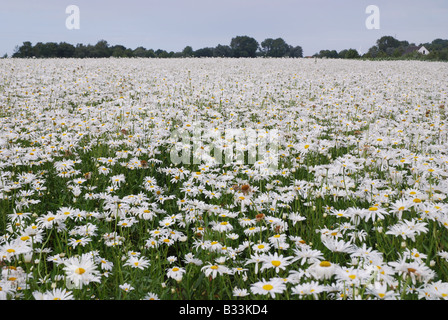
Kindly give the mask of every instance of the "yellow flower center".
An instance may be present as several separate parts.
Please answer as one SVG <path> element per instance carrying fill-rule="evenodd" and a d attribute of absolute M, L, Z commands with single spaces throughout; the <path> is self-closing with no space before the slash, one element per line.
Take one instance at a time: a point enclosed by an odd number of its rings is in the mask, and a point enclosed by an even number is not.
<path fill-rule="evenodd" d="M 83 275 L 81 274 L 85 273 L 86 270 L 82 268 L 77 268 L 75 271 L 75 273 L 80 274 L 78 275 Z"/>
<path fill-rule="evenodd" d="M 331 265 L 332 264 L 328 261 L 323 261 L 319 264 L 321 268 L 322 267 L 330 267 Z"/>
<path fill-rule="evenodd" d="M 273 286 L 269 284 L 264 284 L 262 288 L 267 291 L 269 291 L 273 289 Z"/>
<path fill-rule="evenodd" d="M 277 267 L 281 265 L 281 261 L 276 260 L 272 260 L 274 261 L 271 261 L 272 265 L 275 265 L 273 266 Z"/>

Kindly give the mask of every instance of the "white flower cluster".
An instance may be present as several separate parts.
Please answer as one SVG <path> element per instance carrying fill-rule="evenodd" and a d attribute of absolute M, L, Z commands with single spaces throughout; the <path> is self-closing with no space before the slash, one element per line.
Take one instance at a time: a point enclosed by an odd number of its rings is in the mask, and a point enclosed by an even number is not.
<path fill-rule="evenodd" d="M 0 280 L 0 298 L 71 299 L 104 294 L 111 287 L 121 288 L 120 294 L 149 299 L 177 297 L 195 292 L 177 290 L 187 276 L 201 295 L 207 282 L 229 285 L 229 290 L 218 293 L 232 292 L 235 296 L 262 295 L 281 299 L 286 291 L 298 299 L 447 299 L 448 291 L 446 242 L 448 238 L 448 128 L 447 124 L 448 70 L 445 64 L 410 61 L 361 61 L 297 59 L 1 59 L 0 68 L 2 76 L 0 99 L 0 265 L 3 269 Z M 51 284 L 51 290 L 39 289 L 36 283 Z"/>

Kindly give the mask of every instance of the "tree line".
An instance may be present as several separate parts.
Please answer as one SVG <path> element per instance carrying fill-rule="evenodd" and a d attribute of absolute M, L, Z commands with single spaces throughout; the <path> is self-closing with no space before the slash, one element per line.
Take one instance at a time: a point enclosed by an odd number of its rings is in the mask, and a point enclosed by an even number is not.
<path fill-rule="evenodd" d="M 214 47 L 206 47 L 195 50 L 190 46 L 186 46 L 181 52 L 168 51 L 161 49 L 154 50 L 144 48 L 142 45 L 134 49 L 128 48 L 122 45 L 111 45 L 105 40 L 100 40 L 95 45 L 87 44 L 89 45 L 80 44 L 74 45 L 64 42 L 49 42 L 45 43 L 39 42 L 34 45 L 29 41 L 25 41 L 22 45 L 16 47 L 12 56 L 14 58 L 90 58 L 125 57 L 166 58 L 199 57 L 233 57 L 237 58 L 244 57 L 291 57 L 296 58 L 303 57 L 303 51 L 301 46 L 293 46 L 288 44 L 281 38 L 267 38 L 260 43 L 254 38 L 247 36 L 237 36 L 232 38 L 230 44 L 226 45 L 219 44 Z"/>
<path fill-rule="evenodd" d="M 219 44 L 214 47 L 205 47 L 194 50 L 191 46 L 187 46 L 181 51 L 177 52 L 160 49 L 147 49 L 141 46 L 134 49 L 128 48 L 122 45 L 111 45 L 105 40 L 101 40 L 93 45 L 78 44 L 74 45 L 64 42 L 49 42 L 45 43 L 39 42 L 34 45 L 30 41 L 23 42 L 22 46 L 17 46 L 12 56 L 14 58 L 92 58 L 123 57 L 166 58 L 199 57 L 233 57 L 237 58 L 244 57 L 289 57 L 298 58 L 303 57 L 303 50 L 301 46 L 293 46 L 289 44 L 282 38 L 267 38 L 260 43 L 254 38 L 247 36 L 237 36 L 232 38 L 230 44 L 226 45 Z M 332 50 L 322 50 L 311 57 L 318 58 L 349 59 L 412 59 L 442 61 L 448 61 L 448 40 L 436 39 L 429 43 L 423 43 L 419 45 L 405 41 L 401 41 L 391 36 L 382 36 L 365 54 L 361 54 L 355 49 L 345 49 L 340 51 Z M 429 54 L 423 55 L 417 51 L 422 46 L 429 50 Z"/>
<path fill-rule="evenodd" d="M 391 36 L 383 36 L 377 40 L 375 45 L 370 48 L 366 53 L 361 55 L 356 49 L 349 49 L 338 52 L 335 50 L 322 50 L 314 55 L 312 57 L 323 58 L 331 58 L 336 59 L 340 58 L 345 59 L 406 59 L 421 60 L 444 61 L 448 61 L 448 40 L 440 39 L 436 39 L 429 43 L 424 43 L 417 45 L 414 43 L 410 43 L 407 41 L 401 41 Z M 418 52 L 417 50 L 423 46 L 430 52 L 426 55 Z"/>

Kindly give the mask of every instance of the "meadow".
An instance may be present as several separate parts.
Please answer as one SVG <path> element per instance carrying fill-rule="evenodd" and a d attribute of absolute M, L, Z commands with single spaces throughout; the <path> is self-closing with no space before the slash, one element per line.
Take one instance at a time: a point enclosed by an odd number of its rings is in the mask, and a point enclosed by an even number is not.
<path fill-rule="evenodd" d="M 17 300 L 67 299 L 84 300 L 212 300 L 305 299 L 328 300 L 444 300 L 448 298 L 448 131 L 446 114 L 448 106 L 448 67 L 444 62 L 311 59 L 218 59 L 109 59 L 0 59 L 0 268 L 0 299 Z"/>

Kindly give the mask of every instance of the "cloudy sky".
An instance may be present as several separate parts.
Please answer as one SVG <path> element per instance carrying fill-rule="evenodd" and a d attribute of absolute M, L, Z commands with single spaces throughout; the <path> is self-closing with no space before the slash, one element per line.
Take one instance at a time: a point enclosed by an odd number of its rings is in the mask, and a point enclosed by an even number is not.
<path fill-rule="evenodd" d="M 0 0 L 0 55 L 13 53 L 15 47 L 25 41 L 38 42 L 60 42 L 94 44 L 99 40 L 104 39 L 111 45 L 120 44 L 133 49 L 139 46 L 154 50 L 181 51 L 185 46 L 189 45 L 196 49 L 219 44 L 230 44 L 232 37 L 239 35 L 248 35 L 260 42 L 269 37 L 273 38 L 282 37 L 289 45 L 301 45 L 305 55 L 311 55 L 323 49 L 338 50 L 353 48 L 364 54 L 381 36 L 388 35 L 417 44 L 431 41 L 437 38 L 448 39 L 448 0 L 440 0 L 269 0 L 120 0 L 37 0 Z M 75 5 L 79 8 L 80 28 L 71 30 L 66 27 L 66 21 L 70 14 L 65 13 L 68 5 Z M 366 9 L 370 4 L 379 8 L 380 29 L 368 29 L 365 24 L 370 14 L 366 13 Z"/>

